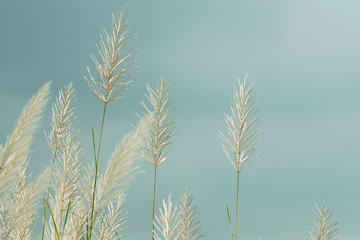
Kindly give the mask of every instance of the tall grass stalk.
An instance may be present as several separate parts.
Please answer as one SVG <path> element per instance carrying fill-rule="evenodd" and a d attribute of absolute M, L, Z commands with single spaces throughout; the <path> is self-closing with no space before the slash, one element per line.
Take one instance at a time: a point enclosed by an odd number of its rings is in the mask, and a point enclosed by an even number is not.
<path fill-rule="evenodd" d="M 236 202 L 236 239 L 238 239 L 238 219 L 239 209 L 238 211 L 239 205 L 239 184 L 240 172 L 237 172 L 237 193 L 236 197 L 237 195 Z"/>
<path fill-rule="evenodd" d="M 95 152 L 95 163 L 95 176 L 92 196 L 89 233 L 89 238 L 91 239 L 93 227 L 94 227 L 94 216 L 98 175 L 98 171 L 105 118 L 106 114 L 107 104 L 116 100 L 122 97 L 124 92 L 129 88 L 130 79 L 133 74 L 130 70 L 135 67 L 134 60 L 132 56 L 133 49 L 125 50 L 125 48 L 136 36 L 127 34 L 131 27 L 129 24 L 129 19 L 124 19 L 124 14 L 125 8 L 123 8 L 117 18 L 113 14 L 113 24 L 110 36 L 104 28 L 100 38 L 100 43 L 97 47 L 100 61 L 92 53 L 91 57 L 96 66 L 97 74 L 97 78 L 93 77 L 88 68 L 89 78 L 86 78 L 92 93 L 104 103 L 104 107 L 100 132 L 97 154 Z"/>
<path fill-rule="evenodd" d="M 223 147 L 226 156 L 229 160 L 237 173 L 236 184 L 236 213 L 235 211 L 236 219 L 236 224 L 235 239 L 238 240 L 238 222 L 239 200 L 239 192 L 240 172 L 247 166 L 256 159 L 259 155 L 253 156 L 258 143 L 259 125 L 260 121 L 258 117 L 254 116 L 257 111 L 255 108 L 256 103 L 255 98 L 253 95 L 253 89 L 252 84 L 248 84 L 248 75 L 246 75 L 242 84 L 239 78 L 238 81 L 238 86 L 234 85 L 234 90 L 233 99 L 231 107 L 231 115 L 224 114 L 228 130 L 226 135 L 220 132 L 220 136 L 225 143 Z M 228 151 L 232 152 L 232 158 Z"/>
<path fill-rule="evenodd" d="M 156 186 L 157 170 L 157 165 L 155 165 L 154 168 L 154 182 L 153 199 L 153 210 L 152 217 L 153 223 L 152 228 L 153 234 L 152 239 L 154 239 L 155 235 L 154 237 L 155 225 L 155 212 L 156 196 Z"/>
<path fill-rule="evenodd" d="M 155 221 L 156 195 L 157 173 L 157 168 L 159 164 L 166 160 L 166 156 L 169 150 L 168 146 L 171 144 L 170 139 L 175 133 L 175 109 L 173 105 L 173 98 L 169 97 L 169 87 L 162 78 L 159 83 L 158 81 L 156 91 L 147 86 L 148 92 L 146 96 L 151 106 L 150 108 L 143 102 L 140 103 L 145 109 L 150 119 L 149 126 L 149 132 L 146 137 L 143 146 L 143 153 L 142 155 L 144 159 L 154 165 L 154 181 L 153 204 L 152 239 L 154 239 Z"/>
<path fill-rule="evenodd" d="M 91 239 L 93 227 L 94 227 L 94 217 L 95 201 L 97 185 L 98 174 L 98 170 L 100 155 L 101 146 L 103 131 L 105 119 L 106 112 L 107 102 L 104 103 L 104 108 L 103 112 L 101 128 L 100 132 L 99 143 L 98 147 L 97 156 L 95 159 L 95 175 L 93 191 L 91 205 L 91 209 L 90 220 L 91 218 L 90 226 L 89 239 Z"/>

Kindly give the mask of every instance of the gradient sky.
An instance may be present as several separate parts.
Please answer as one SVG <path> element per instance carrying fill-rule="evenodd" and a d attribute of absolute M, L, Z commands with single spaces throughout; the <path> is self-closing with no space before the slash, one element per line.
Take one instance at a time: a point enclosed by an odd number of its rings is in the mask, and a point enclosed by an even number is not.
<path fill-rule="evenodd" d="M 109 157 L 116 144 L 137 120 L 135 112 L 143 112 L 139 102 L 145 99 L 146 83 L 153 87 L 162 76 L 171 84 L 171 94 L 176 97 L 177 119 L 177 134 L 174 138 L 174 147 L 167 159 L 158 169 L 158 201 L 171 193 L 174 201 L 186 187 L 191 191 L 200 208 L 202 224 L 208 240 L 231 239 L 225 207 L 226 201 L 234 214 L 236 195 L 236 174 L 223 152 L 218 132 L 226 130 L 223 113 L 229 113 L 234 82 L 249 72 L 249 80 L 254 81 L 260 116 L 264 120 L 258 150 L 265 154 L 241 173 L 240 200 L 240 239 L 287 240 L 308 240 L 306 233 L 310 226 L 308 221 L 315 206 L 325 201 L 332 210 L 341 230 L 340 238 L 346 240 L 360 239 L 360 155 L 359 151 L 360 91 L 360 2 L 356 0 L 331 1 L 327 0 L 272 0 L 241 1 L 235 0 L 214 1 L 210 0 L 98 1 L 92 0 L 60 1 L 46 0 L 19 1 L 1 0 L 0 8 L 0 140 L 3 144 L 26 101 L 46 82 L 52 80 L 52 101 L 59 91 L 71 81 L 78 92 L 78 104 L 81 138 L 91 161 L 91 125 L 100 126 L 102 104 L 90 92 L 84 77 L 87 65 L 95 72 L 89 54 L 96 51 L 101 27 L 111 27 L 111 16 L 127 3 L 126 15 L 131 15 L 132 31 L 138 35 L 132 46 L 137 46 L 139 72 L 133 79 L 134 87 L 120 100 L 109 105 L 105 128 L 102 155 L 103 161 Z M 127 201 L 129 216 L 127 224 L 127 239 L 138 240 L 149 239 L 151 234 L 153 167 L 144 161 L 141 166 L 144 171 L 132 185 Z M 50 130 L 50 105 L 49 105 L 38 135 L 31 161 L 31 170 L 35 176 L 48 162 L 50 152 L 42 133 Z"/>

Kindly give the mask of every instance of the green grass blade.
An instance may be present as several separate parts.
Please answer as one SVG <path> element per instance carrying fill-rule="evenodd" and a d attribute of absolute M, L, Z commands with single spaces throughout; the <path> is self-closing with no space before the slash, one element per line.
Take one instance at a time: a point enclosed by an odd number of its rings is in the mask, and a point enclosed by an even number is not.
<path fill-rule="evenodd" d="M 71 201 L 71 197 L 70 195 L 69 202 L 67 208 L 67 209 L 64 222 L 63 228 L 64 230 L 67 222 L 67 221 L 70 208 Z"/>
<path fill-rule="evenodd" d="M 234 240 L 234 234 L 232 230 L 232 227 L 230 215 L 228 207 L 228 204 L 226 203 L 227 214 L 230 227 L 230 231 L 232 234 L 232 239 Z"/>
<path fill-rule="evenodd" d="M 46 203 L 50 212 L 53 222 L 57 236 L 58 240 L 60 240 L 60 236 L 58 231 L 54 217 L 50 206 L 47 200 Z"/>
<path fill-rule="evenodd" d="M 44 194 L 43 194 L 44 210 L 44 219 L 43 224 L 42 237 L 41 239 L 43 240 L 44 238 L 45 228 L 47 216 L 47 207 L 45 201 L 46 201 L 45 198 Z"/>
<path fill-rule="evenodd" d="M 95 165 L 97 161 L 95 160 L 97 159 L 96 154 L 96 145 L 95 140 L 94 127 L 92 123 L 92 133 L 93 147 L 94 153 L 95 163 Z"/>
<path fill-rule="evenodd" d="M 87 233 L 86 234 L 86 239 L 89 240 L 89 217 L 87 217 L 87 224 L 86 229 Z"/>

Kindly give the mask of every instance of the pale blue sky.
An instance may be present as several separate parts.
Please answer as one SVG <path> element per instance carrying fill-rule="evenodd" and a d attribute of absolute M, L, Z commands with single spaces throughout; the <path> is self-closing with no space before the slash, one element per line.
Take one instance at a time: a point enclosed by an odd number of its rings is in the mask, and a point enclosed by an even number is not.
<path fill-rule="evenodd" d="M 102 152 L 104 160 L 109 157 L 115 145 L 137 119 L 135 112 L 143 112 L 139 102 L 144 99 L 146 84 L 153 86 L 160 77 L 172 83 L 172 93 L 176 98 L 178 134 L 174 138 L 174 148 L 159 169 L 158 200 L 165 198 L 171 192 L 174 199 L 187 187 L 193 194 L 200 208 L 203 227 L 209 240 L 231 239 L 226 213 L 225 202 L 234 210 L 236 174 L 223 152 L 218 132 L 226 130 L 223 113 L 229 113 L 233 85 L 238 77 L 243 78 L 246 73 L 255 84 L 255 92 L 258 98 L 259 116 L 264 119 L 259 150 L 266 153 L 241 173 L 240 206 L 240 239 L 287 240 L 307 240 L 305 231 L 309 229 L 309 220 L 315 202 L 320 204 L 324 200 L 333 211 L 341 229 L 340 238 L 346 240 L 360 239 L 360 196 L 359 183 L 360 87 L 360 2 L 356 0 L 331 1 L 327 0 L 272 0 L 243 1 L 235 0 L 214 1 L 208 0 L 101 1 L 89 0 L 65 1 L 23 0 L 16 1 L 4 0 L 0 2 L 0 106 L 2 110 L 0 121 L 0 141 L 4 143 L 17 117 L 29 98 L 47 81 L 52 80 L 52 101 L 60 89 L 72 81 L 78 92 L 81 135 L 85 147 L 91 158 L 91 123 L 99 127 L 102 104 L 90 93 L 84 77 L 87 65 L 94 70 L 89 54 L 96 51 L 101 26 L 111 27 L 111 13 L 116 13 L 127 2 L 127 14 L 132 16 L 133 32 L 138 35 L 133 44 L 137 49 L 139 72 L 133 80 L 134 86 L 123 99 L 109 105 Z M 151 234 L 153 169 L 145 161 L 141 167 L 146 172 L 137 177 L 130 190 L 128 200 L 129 219 L 127 225 L 127 239 L 138 240 L 149 239 Z M 49 130 L 50 116 L 49 104 L 32 156 L 31 169 L 36 175 L 47 162 L 50 154 L 42 133 Z"/>

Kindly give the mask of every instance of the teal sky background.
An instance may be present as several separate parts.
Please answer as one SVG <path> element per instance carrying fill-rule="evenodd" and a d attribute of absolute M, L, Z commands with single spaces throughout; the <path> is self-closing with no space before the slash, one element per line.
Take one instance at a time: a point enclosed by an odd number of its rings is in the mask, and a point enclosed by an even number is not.
<path fill-rule="evenodd" d="M 99 128 L 103 105 L 90 92 L 84 77 L 87 65 L 95 73 L 89 54 L 96 51 L 101 27 L 111 28 L 111 13 L 116 13 L 127 3 L 126 15 L 131 15 L 132 31 L 138 35 L 132 45 L 137 47 L 139 72 L 133 79 L 133 87 L 126 93 L 124 98 L 109 105 L 103 141 L 102 160 L 108 159 L 115 146 L 137 121 L 135 112 L 142 113 L 140 101 L 145 100 L 146 84 L 155 87 L 156 81 L 163 77 L 170 83 L 177 110 L 177 135 L 173 138 L 174 146 L 167 159 L 158 169 L 158 209 L 161 200 L 171 193 L 174 201 L 186 187 L 192 192 L 201 212 L 202 225 L 208 240 L 231 239 L 225 205 L 227 201 L 235 221 L 236 173 L 225 156 L 218 133 L 227 130 L 223 113 L 229 113 L 234 83 L 249 72 L 249 80 L 253 81 L 258 99 L 259 116 L 264 120 L 258 150 L 265 153 L 241 173 L 240 188 L 239 232 L 240 239 L 287 240 L 309 239 L 305 232 L 310 228 L 309 220 L 316 203 L 321 204 L 324 200 L 332 210 L 341 230 L 339 239 L 350 240 L 360 239 L 360 155 L 359 151 L 360 91 L 360 2 L 356 0 L 331 1 L 327 0 L 305 0 L 301 1 L 283 0 L 260 0 L 246 1 L 234 0 L 214 1 L 210 0 L 98 1 L 92 0 L 60 1 L 46 0 L 19 1 L 1 0 L 0 6 L 0 143 L 4 143 L 17 117 L 28 100 L 45 82 L 52 80 L 52 103 L 60 90 L 72 81 L 78 92 L 78 105 L 81 139 L 91 162 L 91 124 Z M 129 192 L 127 202 L 128 208 L 127 239 L 138 240 L 151 238 L 153 169 L 146 161 L 140 164 L 145 173 L 138 175 Z M 50 103 L 34 146 L 31 162 L 31 170 L 35 176 L 48 164 L 51 155 L 42 131 L 50 130 Z"/>

